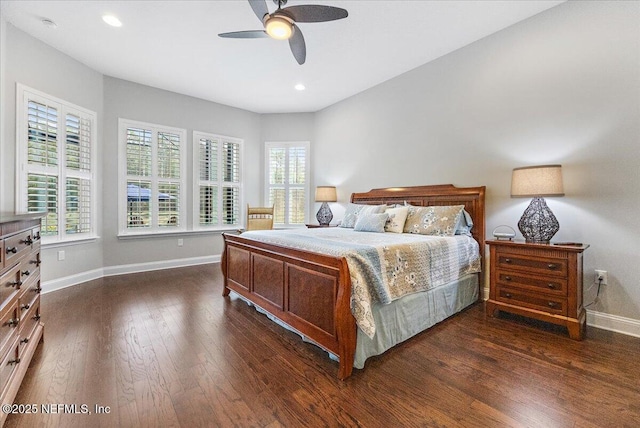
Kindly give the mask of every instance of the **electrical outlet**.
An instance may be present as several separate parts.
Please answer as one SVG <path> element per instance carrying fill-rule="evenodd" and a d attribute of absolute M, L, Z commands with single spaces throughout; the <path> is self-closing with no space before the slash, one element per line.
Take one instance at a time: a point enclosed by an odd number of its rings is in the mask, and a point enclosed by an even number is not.
<path fill-rule="evenodd" d="M 183 246 L 183 240 L 184 239 L 180 238 L 178 240 L 178 246 L 181 247 Z"/>
<path fill-rule="evenodd" d="M 607 271 L 603 270 L 600 270 L 596 269 L 595 272 L 595 283 L 605 285 L 609 284 L 608 283 L 608 278 Z"/>
<path fill-rule="evenodd" d="M 59 250 L 57 254 L 58 254 L 58 261 L 64 261 L 65 259 L 65 251 L 63 250 Z"/>

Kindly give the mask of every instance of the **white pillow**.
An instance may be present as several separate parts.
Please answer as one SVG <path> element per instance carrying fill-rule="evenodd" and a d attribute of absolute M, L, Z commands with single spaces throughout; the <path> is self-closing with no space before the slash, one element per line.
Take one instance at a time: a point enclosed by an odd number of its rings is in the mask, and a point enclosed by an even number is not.
<path fill-rule="evenodd" d="M 399 206 L 394 208 L 387 208 L 385 212 L 389 217 L 385 227 L 385 232 L 403 233 L 404 225 L 409 211 L 409 207 L 405 206 Z"/>

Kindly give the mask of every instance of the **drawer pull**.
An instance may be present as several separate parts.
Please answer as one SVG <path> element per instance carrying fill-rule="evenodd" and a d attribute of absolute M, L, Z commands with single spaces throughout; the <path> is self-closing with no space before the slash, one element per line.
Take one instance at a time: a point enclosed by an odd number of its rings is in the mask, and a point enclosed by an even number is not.
<path fill-rule="evenodd" d="M 17 252 L 17 247 L 8 247 L 6 248 L 6 252 L 7 254 L 11 253 L 16 254 Z"/>
<path fill-rule="evenodd" d="M 504 261 L 506 263 L 511 263 L 511 259 L 509 258 L 505 258 Z"/>
<path fill-rule="evenodd" d="M 32 317 L 33 320 L 38 321 L 40 320 L 41 316 L 39 315 L 34 315 L 36 316 Z"/>
<path fill-rule="evenodd" d="M 14 365 L 20 363 L 20 358 L 15 358 L 17 359 L 9 360 L 7 364 L 10 365 Z"/>
<path fill-rule="evenodd" d="M 32 245 L 33 241 L 32 242 L 31 236 L 29 236 L 25 239 L 20 241 L 20 243 L 22 243 L 28 245 Z"/>
<path fill-rule="evenodd" d="M 22 272 L 22 275 L 28 276 L 30 275 L 30 271 L 28 270 L 26 270 Z"/>
<path fill-rule="evenodd" d="M 511 293 L 505 293 L 505 297 L 507 298 L 511 298 L 512 297 Z"/>
<path fill-rule="evenodd" d="M 6 325 L 13 327 L 17 326 L 19 322 L 19 318 L 15 318 L 15 319 L 12 318 L 7 321 Z"/>
<path fill-rule="evenodd" d="M 37 288 L 33 289 L 34 292 L 39 294 L 41 291 L 42 289 L 39 285 Z"/>
<path fill-rule="evenodd" d="M 557 305 L 557 303 L 555 302 L 548 302 L 548 306 L 552 308 L 555 308 Z"/>
<path fill-rule="evenodd" d="M 509 276 L 505 276 L 504 278 L 506 281 L 510 281 L 513 279 Z"/>
<path fill-rule="evenodd" d="M 548 264 L 548 268 L 551 270 L 556 269 L 557 267 L 557 265 L 555 264 Z"/>
<path fill-rule="evenodd" d="M 41 263 L 41 260 L 36 260 L 38 261 L 35 261 L 36 266 L 39 267 Z"/>
<path fill-rule="evenodd" d="M 23 283 L 23 282 L 19 280 L 17 281 L 10 282 L 6 285 L 9 287 L 14 287 L 18 286 L 18 287 L 22 285 Z"/>
<path fill-rule="evenodd" d="M 35 233 L 33 238 L 35 239 L 33 240 L 40 240 L 41 238 L 40 232 L 36 232 L 38 233 Z"/>
<path fill-rule="evenodd" d="M 23 304 L 22 306 L 21 304 L 21 309 L 24 310 L 26 310 L 30 308 L 30 304 Z"/>
<path fill-rule="evenodd" d="M 551 283 L 549 283 L 548 286 L 549 289 L 554 289 L 556 288 L 555 284 Z"/>
<path fill-rule="evenodd" d="M 25 344 L 29 342 L 29 338 L 25 338 L 21 340 L 20 343 Z"/>

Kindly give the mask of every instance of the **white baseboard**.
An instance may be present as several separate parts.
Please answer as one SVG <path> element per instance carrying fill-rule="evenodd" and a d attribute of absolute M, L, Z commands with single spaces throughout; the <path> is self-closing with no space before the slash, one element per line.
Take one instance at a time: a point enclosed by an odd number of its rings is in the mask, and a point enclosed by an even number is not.
<path fill-rule="evenodd" d="M 126 274 L 183 267 L 220 262 L 222 257 L 218 254 L 213 256 L 207 256 L 156 262 L 140 263 L 106 267 L 84 272 L 48 281 L 44 281 L 41 285 L 43 294 L 104 277 Z"/>
<path fill-rule="evenodd" d="M 640 320 L 632 319 L 604 313 L 590 310 L 587 310 L 587 325 L 632 336 L 636 337 L 640 337 Z"/>

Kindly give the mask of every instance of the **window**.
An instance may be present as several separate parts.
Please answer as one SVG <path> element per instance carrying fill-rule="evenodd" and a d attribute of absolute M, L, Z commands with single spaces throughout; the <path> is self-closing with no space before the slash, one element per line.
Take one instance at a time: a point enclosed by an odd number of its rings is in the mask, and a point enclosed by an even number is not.
<path fill-rule="evenodd" d="M 97 118 L 96 113 L 19 84 L 17 88 L 17 159 L 18 165 L 17 190 L 17 212 L 48 212 L 42 221 L 41 233 L 44 243 L 50 243 L 95 238 L 95 163 Z"/>
<path fill-rule="evenodd" d="M 239 228 L 242 223 L 241 209 L 242 181 L 241 168 L 243 140 L 235 138 L 197 132 L 193 133 L 194 148 L 194 228 Z"/>
<path fill-rule="evenodd" d="M 266 190 L 265 199 L 268 205 L 274 205 L 274 225 L 279 226 L 297 226 L 305 224 L 307 217 L 307 211 L 309 204 L 309 142 L 301 142 L 283 143 L 267 142 L 265 146 L 266 172 Z"/>
<path fill-rule="evenodd" d="M 186 229 L 185 203 L 186 181 L 185 159 L 186 155 L 186 130 L 120 119 L 119 121 L 120 159 L 119 199 L 120 203 L 119 218 L 121 234 L 149 234 L 182 231 Z"/>

